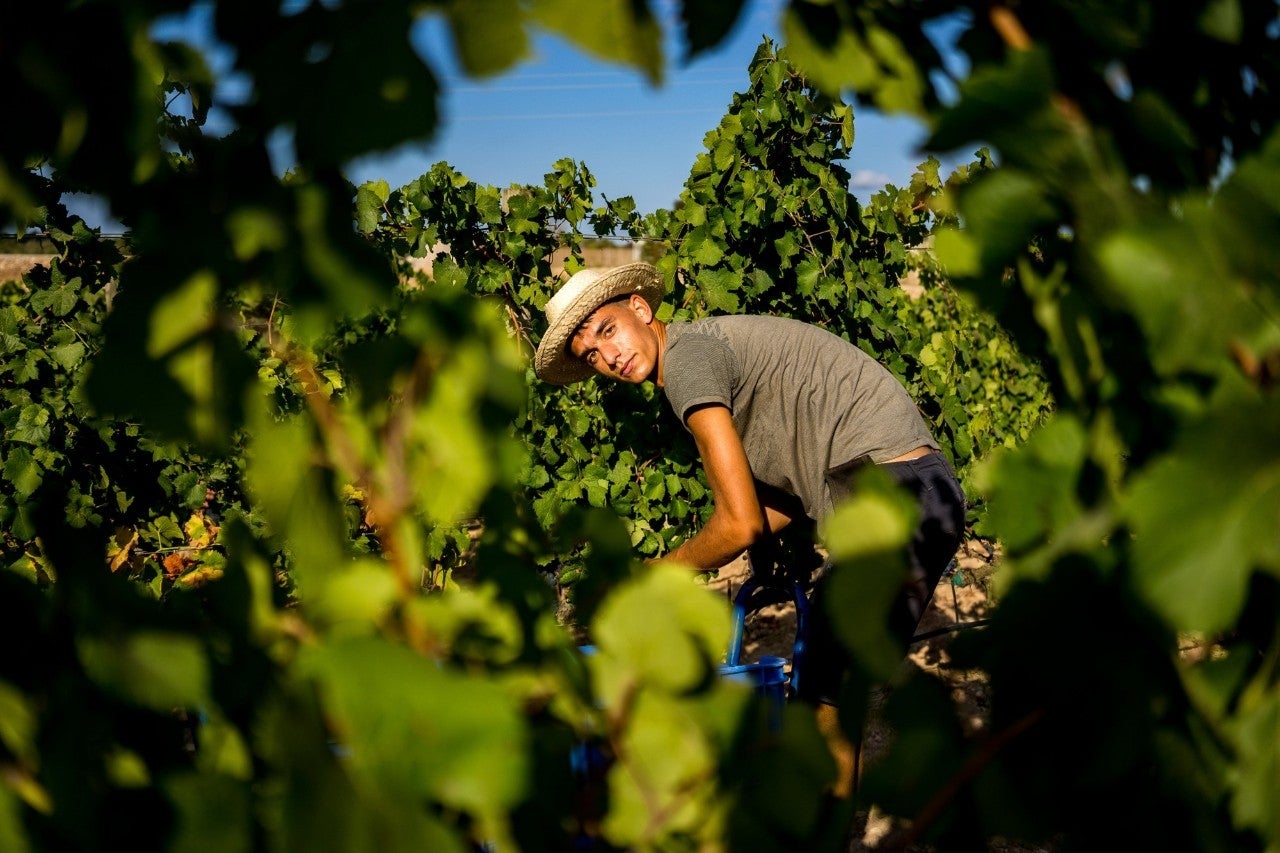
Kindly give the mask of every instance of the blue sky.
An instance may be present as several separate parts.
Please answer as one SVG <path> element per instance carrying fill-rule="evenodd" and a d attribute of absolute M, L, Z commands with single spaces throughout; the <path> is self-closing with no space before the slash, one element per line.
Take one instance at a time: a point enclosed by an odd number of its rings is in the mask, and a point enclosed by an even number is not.
<path fill-rule="evenodd" d="M 444 85 L 440 124 L 433 139 L 349 163 L 348 177 L 356 183 L 384 178 L 393 188 L 405 185 L 442 160 L 477 183 L 505 187 L 511 184 L 539 184 L 558 159 L 568 157 L 584 163 L 597 180 L 596 199 L 632 196 L 642 214 L 673 205 L 702 145 L 703 136 L 717 125 L 735 93 L 747 89 L 747 67 L 764 36 L 779 33 L 784 0 L 748 0 L 734 29 L 716 50 L 687 63 L 675 25 L 669 26 L 667 68 L 662 85 L 651 85 L 639 71 L 590 57 L 554 35 L 539 33 L 533 39 L 533 56 L 502 75 L 480 81 L 462 74 L 441 16 L 427 16 L 414 28 L 413 43 Z M 887 183 L 904 186 L 924 155 L 917 150 L 925 134 L 923 126 L 908 117 L 889 117 L 861 107 L 855 112 L 855 143 L 846 166 L 852 175 L 851 189 L 863 203 Z M 197 7 L 193 12 L 157 26 L 158 36 L 188 41 L 202 48 L 221 83 L 214 100 L 242 98 L 244 90 L 230 74 L 231 56 L 210 43 L 210 9 Z M 84 201 L 72 207 L 108 233 L 119 228 L 96 204 Z M 281 173 L 290 165 L 289 141 L 283 136 L 272 143 L 276 165 Z M 655 0 L 654 7 L 663 20 L 674 20 L 672 0 Z M 205 129 L 209 132 L 225 132 L 216 110 Z"/>
<path fill-rule="evenodd" d="M 596 192 L 611 198 L 632 195 L 642 213 L 673 205 L 703 144 L 704 134 L 716 127 L 735 93 L 748 87 L 747 68 L 764 36 L 780 30 L 781 0 L 752 0 L 729 37 L 717 50 L 690 63 L 681 62 L 678 43 L 670 53 L 663 84 L 655 88 L 637 71 L 593 59 L 550 34 L 535 39 L 535 56 L 508 74 L 486 81 L 464 78 L 454 62 L 451 45 L 442 26 L 426 26 L 414 39 L 444 80 L 443 124 L 433 141 L 353 164 L 348 176 L 355 181 L 384 177 L 393 187 L 403 185 L 442 159 L 476 182 L 503 187 L 513 183 L 539 183 L 557 159 L 567 157 L 583 162 L 598 180 Z M 864 109 L 855 113 L 855 143 L 847 167 L 853 175 L 852 188 L 864 202 L 887 182 L 903 186 L 923 157 L 915 150 L 925 134 L 922 125 L 906 117 L 889 118 Z"/>

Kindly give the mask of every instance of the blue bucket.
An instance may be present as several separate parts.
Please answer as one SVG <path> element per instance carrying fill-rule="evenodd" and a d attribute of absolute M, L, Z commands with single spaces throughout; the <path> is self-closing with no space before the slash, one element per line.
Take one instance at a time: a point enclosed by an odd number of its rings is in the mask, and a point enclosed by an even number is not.
<path fill-rule="evenodd" d="M 762 656 L 758 661 L 751 663 L 719 666 L 719 673 L 721 677 L 751 685 L 769 704 L 771 728 L 776 731 L 780 728 L 783 708 L 786 700 L 786 693 L 789 680 L 786 670 L 787 661 L 784 657 L 770 656 Z"/>

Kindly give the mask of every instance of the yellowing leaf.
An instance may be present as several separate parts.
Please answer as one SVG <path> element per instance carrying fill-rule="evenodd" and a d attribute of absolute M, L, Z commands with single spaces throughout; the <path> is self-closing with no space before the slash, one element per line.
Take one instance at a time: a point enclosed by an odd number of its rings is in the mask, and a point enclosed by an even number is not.
<path fill-rule="evenodd" d="M 110 571 L 114 572 L 120 569 L 129 559 L 133 549 L 138 541 L 138 531 L 125 528 L 117 528 L 115 535 L 110 541 L 108 547 L 108 558 Z"/>

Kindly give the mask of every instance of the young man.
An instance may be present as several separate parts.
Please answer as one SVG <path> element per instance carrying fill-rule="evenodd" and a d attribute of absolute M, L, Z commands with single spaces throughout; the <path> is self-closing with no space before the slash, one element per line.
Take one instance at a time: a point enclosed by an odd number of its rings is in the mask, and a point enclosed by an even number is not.
<path fill-rule="evenodd" d="M 921 513 L 910 551 L 911 574 L 890 622 L 904 642 L 909 640 L 934 588 L 957 549 L 964 527 L 965 499 L 955 475 L 906 390 L 883 366 L 848 342 L 817 326 L 786 318 L 763 316 L 724 316 L 667 325 L 654 316 L 665 292 L 660 274 L 650 264 L 636 263 L 605 270 L 583 270 L 571 277 L 546 305 L 548 327 L 535 356 L 535 371 L 543 381 L 565 385 L 597 374 L 631 384 L 655 382 L 695 440 L 714 497 L 714 510 L 704 528 L 665 557 L 704 570 L 718 569 L 801 514 L 820 522 L 848 490 L 854 471 L 866 464 L 878 464 L 916 496 Z M 832 633 L 825 607 L 814 606 L 802 698 L 818 705 L 818 720 L 842 768 L 836 794 L 848 794 L 854 769 L 853 749 L 840 735 L 834 703 L 848 659 Z"/>

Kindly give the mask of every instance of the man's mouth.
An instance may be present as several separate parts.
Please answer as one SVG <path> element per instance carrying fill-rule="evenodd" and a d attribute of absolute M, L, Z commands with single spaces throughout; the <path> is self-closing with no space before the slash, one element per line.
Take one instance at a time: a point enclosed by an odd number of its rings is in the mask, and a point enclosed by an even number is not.
<path fill-rule="evenodd" d="M 624 377 L 629 376 L 635 356 L 632 356 L 625 361 L 620 371 L 620 375 Z"/>

